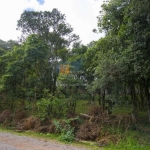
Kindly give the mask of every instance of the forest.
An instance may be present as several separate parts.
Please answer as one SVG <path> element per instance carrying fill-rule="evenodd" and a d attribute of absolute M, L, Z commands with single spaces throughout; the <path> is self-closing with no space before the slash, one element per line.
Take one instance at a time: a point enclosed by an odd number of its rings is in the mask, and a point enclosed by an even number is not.
<path fill-rule="evenodd" d="M 97 145 L 109 147 L 112 143 L 119 147 L 118 143 L 125 139 L 123 134 L 127 133 L 127 140 L 132 137 L 137 143 L 130 146 L 125 140 L 126 145 L 125 149 L 148 149 L 150 142 L 141 141 L 141 134 L 144 134 L 142 138 L 148 139 L 150 131 L 150 8 L 150 0 L 110 0 L 101 5 L 102 9 L 97 17 L 97 29 L 92 30 L 97 34 L 102 31 L 106 35 L 97 41 L 91 41 L 88 45 L 83 45 L 79 36 L 74 33 L 71 25 L 67 23 L 66 16 L 57 9 L 50 11 L 24 11 L 17 22 L 17 29 L 22 33 L 19 41 L 15 41 L 11 40 L 7 41 L 0 40 L 0 124 L 3 126 L 12 127 L 18 130 L 33 130 L 37 132 L 59 134 L 61 140 L 70 142 L 77 139 L 83 141 L 95 141 Z M 138 132 L 136 138 L 131 136 Z"/>

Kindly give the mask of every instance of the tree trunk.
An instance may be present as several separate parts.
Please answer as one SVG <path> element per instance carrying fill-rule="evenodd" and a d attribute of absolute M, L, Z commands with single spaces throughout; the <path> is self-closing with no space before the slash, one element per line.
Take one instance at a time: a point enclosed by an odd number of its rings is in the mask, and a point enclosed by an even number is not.
<path fill-rule="evenodd" d="M 140 109 L 144 109 L 144 100 L 143 89 L 142 85 L 139 85 L 139 87 L 140 99 L 141 100 L 140 103 Z"/>
<path fill-rule="evenodd" d="M 56 82 L 57 78 L 56 75 L 54 75 L 53 80 L 53 95 L 55 95 L 56 87 Z"/>
<path fill-rule="evenodd" d="M 101 105 L 101 90 L 99 88 L 98 92 L 99 96 L 99 105 Z"/>
<path fill-rule="evenodd" d="M 35 112 L 36 108 L 36 86 L 35 89 L 34 97 L 33 106 L 33 114 Z"/>
<path fill-rule="evenodd" d="M 105 110 L 105 89 L 102 89 L 102 97 L 101 101 L 103 113 Z"/>
<path fill-rule="evenodd" d="M 148 111 L 149 123 L 150 121 L 150 99 L 149 86 L 149 80 L 147 80 L 149 79 L 145 80 L 145 94 L 148 106 Z"/>
<path fill-rule="evenodd" d="M 133 76 L 131 82 L 130 86 L 130 90 L 131 94 L 130 92 L 133 106 L 133 111 L 135 112 L 137 108 L 137 99 L 135 87 Z"/>

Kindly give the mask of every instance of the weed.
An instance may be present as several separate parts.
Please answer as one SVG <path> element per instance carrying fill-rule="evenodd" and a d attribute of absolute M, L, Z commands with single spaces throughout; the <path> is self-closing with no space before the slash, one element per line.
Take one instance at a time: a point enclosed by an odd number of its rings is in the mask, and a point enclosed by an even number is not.
<path fill-rule="evenodd" d="M 59 121 L 54 120 L 53 122 L 55 126 L 57 131 L 61 133 L 60 137 L 58 138 L 62 141 L 72 142 L 74 139 L 75 138 L 74 134 L 74 130 L 73 126 L 72 128 L 70 124 L 71 120 L 69 119 L 65 120 L 64 120 L 63 124 L 64 122 L 64 125 L 61 125 Z"/>

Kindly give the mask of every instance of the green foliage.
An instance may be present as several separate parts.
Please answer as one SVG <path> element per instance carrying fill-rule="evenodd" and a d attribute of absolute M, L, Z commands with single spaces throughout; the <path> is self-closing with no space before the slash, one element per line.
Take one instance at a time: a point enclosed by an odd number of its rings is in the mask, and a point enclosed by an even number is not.
<path fill-rule="evenodd" d="M 50 95 L 46 89 L 45 91 L 45 96 L 46 94 L 45 98 L 43 98 L 37 102 L 37 106 L 39 107 L 39 116 L 41 120 L 44 120 L 50 118 L 62 118 L 66 116 L 67 114 L 67 109 L 68 111 L 67 106 L 65 100 L 60 99 L 56 97 L 51 94 Z"/>
<path fill-rule="evenodd" d="M 1 92 L 5 94 L 6 91 L 7 93 L 6 97 L 7 99 L 11 97 L 12 104 L 10 108 L 14 107 L 12 102 L 16 99 L 22 99 L 22 104 L 24 103 L 25 99 L 34 99 L 36 102 L 35 93 L 40 89 L 39 85 L 42 85 L 42 79 L 44 76 L 44 70 L 46 69 L 47 65 L 46 56 L 47 58 L 47 46 L 39 37 L 35 35 L 30 35 L 27 39 L 23 44 L 17 47 L 14 47 L 12 51 L 6 53 L 0 57 L 0 61 L 1 67 L 0 66 L 1 71 L 0 88 Z M 28 92 L 29 93 L 31 94 L 29 96 Z"/>
<path fill-rule="evenodd" d="M 101 104 L 102 102 L 105 105 L 106 96 L 112 101 L 118 102 L 118 104 L 122 102 L 123 99 L 125 104 L 128 96 L 132 100 L 130 101 L 133 105 L 133 109 L 136 110 L 140 107 L 146 106 L 146 100 L 150 111 L 150 95 L 149 90 L 150 86 L 149 65 L 150 60 L 149 45 L 149 16 L 150 12 L 149 10 L 150 2 L 143 0 L 139 2 L 133 0 L 129 1 L 119 0 L 111 0 L 106 2 L 102 6 L 102 11 L 100 11 L 100 15 L 98 17 L 98 24 L 99 30 L 105 32 L 106 36 L 100 39 L 96 42 L 91 44 L 93 46 L 90 46 L 85 54 L 85 57 L 88 61 L 84 64 L 86 64 L 86 71 L 89 76 L 87 89 L 90 93 L 99 92 Z"/>
<path fill-rule="evenodd" d="M 49 88 L 50 92 L 54 94 L 56 91 L 56 82 L 58 75 L 59 60 L 61 59 L 61 61 L 66 61 L 69 50 L 68 47 L 71 43 L 79 39 L 78 35 L 72 34 L 73 30 L 70 25 L 66 22 L 65 15 L 56 9 L 54 9 L 50 12 L 51 11 L 46 11 L 42 12 L 42 11 L 38 12 L 32 11 L 24 11 L 18 21 L 17 27 L 18 25 L 18 30 L 22 30 L 22 37 L 26 37 L 29 35 L 34 34 L 38 35 L 43 42 L 47 44 L 49 52 L 48 54 L 43 51 L 39 51 L 42 53 L 39 56 L 33 54 L 37 51 L 36 47 L 30 47 L 30 56 L 32 56 L 33 57 L 32 62 L 33 60 L 35 64 L 35 61 L 38 57 L 38 61 L 42 66 L 42 62 L 40 62 L 39 58 L 44 56 L 43 55 L 43 54 L 47 54 L 47 59 L 44 60 L 48 63 L 48 66 L 42 71 L 45 73 L 42 79 L 44 81 L 45 87 L 43 88 Z M 36 44 L 34 40 L 34 42 L 27 40 L 34 45 Z M 31 62 L 31 57 L 30 60 Z"/>
<path fill-rule="evenodd" d="M 60 140 L 70 142 L 72 142 L 74 139 L 75 138 L 73 133 L 74 131 L 74 129 L 69 126 L 67 129 L 68 130 L 63 130 L 60 137 Z"/>
<path fill-rule="evenodd" d="M 150 109 L 150 46 L 150 0 L 142 0 L 137 2 L 136 0 L 110 0 L 102 5 L 102 10 L 98 18 L 98 28 L 106 33 L 106 36 L 96 41 L 92 41 L 86 47 L 77 41 L 79 37 L 72 33 L 73 29 L 66 21 L 65 15 L 56 9 L 53 9 L 51 12 L 47 11 L 42 12 L 27 11 L 23 12 L 18 22 L 18 29 L 22 31 L 23 41 L 20 46 L 17 42 L 11 40 L 7 42 L 0 40 L 0 97 L 3 102 L 7 102 L 10 106 L 15 108 L 15 101 L 19 101 L 22 105 L 22 108 L 25 108 L 26 101 L 32 101 L 36 107 L 37 100 L 39 109 L 41 111 L 39 115 L 43 120 L 47 118 L 60 118 L 65 117 L 68 113 L 72 114 L 75 112 L 77 99 L 83 97 L 84 99 L 89 98 L 93 99 L 98 95 L 99 103 L 104 109 L 107 105 L 106 101 L 115 102 L 118 104 L 125 104 L 129 103 L 133 105 L 132 109 L 136 110 L 146 108 Z M 59 64 L 68 64 L 72 70 L 67 74 L 59 74 Z M 76 111 L 78 112 L 82 109 L 80 104 Z M 45 94 L 43 89 L 49 89 Z M 72 48 L 68 47 L 73 43 Z M 84 93 L 82 89 L 87 90 Z M 84 95 L 88 92 L 88 96 Z M 71 131 L 67 136 L 73 132 Z"/>
<path fill-rule="evenodd" d="M 59 139 L 63 141 L 72 142 L 73 141 L 75 137 L 74 134 L 74 129 L 75 128 L 71 127 L 70 122 L 73 120 L 71 119 L 66 119 L 68 120 L 64 120 L 65 125 L 63 126 L 58 122 L 60 121 L 55 121 L 57 120 L 53 121 L 58 132 L 62 133 L 61 134 L 59 138 L 61 138 Z"/>
<path fill-rule="evenodd" d="M 82 113 L 87 114 L 91 107 L 93 107 L 93 104 L 90 104 L 88 100 L 77 100 L 76 103 L 76 112 L 77 114 Z M 98 105 L 98 103 L 96 100 L 95 105 Z"/>
<path fill-rule="evenodd" d="M 122 140 L 118 143 L 114 145 L 115 144 L 111 144 L 108 149 L 110 150 L 114 150 L 118 149 L 123 150 L 144 150 L 142 149 L 147 150 L 149 150 L 149 146 L 143 145 L 139 143 L 131 136 L 132 137 L 127 137 L 126 139 Z"/>
<path fill-rule="evenodd" d="M 69 85 L 79 85 L 80 84 L 80 80 L 77 80 L 72 76 L 68 74 L 59 74 L 58 79 L 58 84 L 61 84 L 66 85 L 64 84 Z"/>
<path fill-rule="evenodd" d="M 15 45 L 16 46 L 20 46 L 19 45 L 17 41 L 10 40 L 6 42 L 7 41 L 0 40 L 0 50 L 1 48 L 5 50 L 5 52 L 7 52 L 13 49 Z"/>

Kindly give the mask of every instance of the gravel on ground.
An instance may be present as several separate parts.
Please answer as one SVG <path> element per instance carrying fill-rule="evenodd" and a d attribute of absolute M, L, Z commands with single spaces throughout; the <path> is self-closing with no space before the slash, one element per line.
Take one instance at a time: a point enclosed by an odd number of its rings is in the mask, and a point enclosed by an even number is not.
<path fill-rule="evenodd" d="M 88 148 L 76 146 L 70 144 L 66 144 L 60 143 L 56 141 L 47 139 L 35 138 L 30 137 L 26 136 L 22 136 L 10 133 L 0 131 L 0 150 L 87 150 Z"/>

